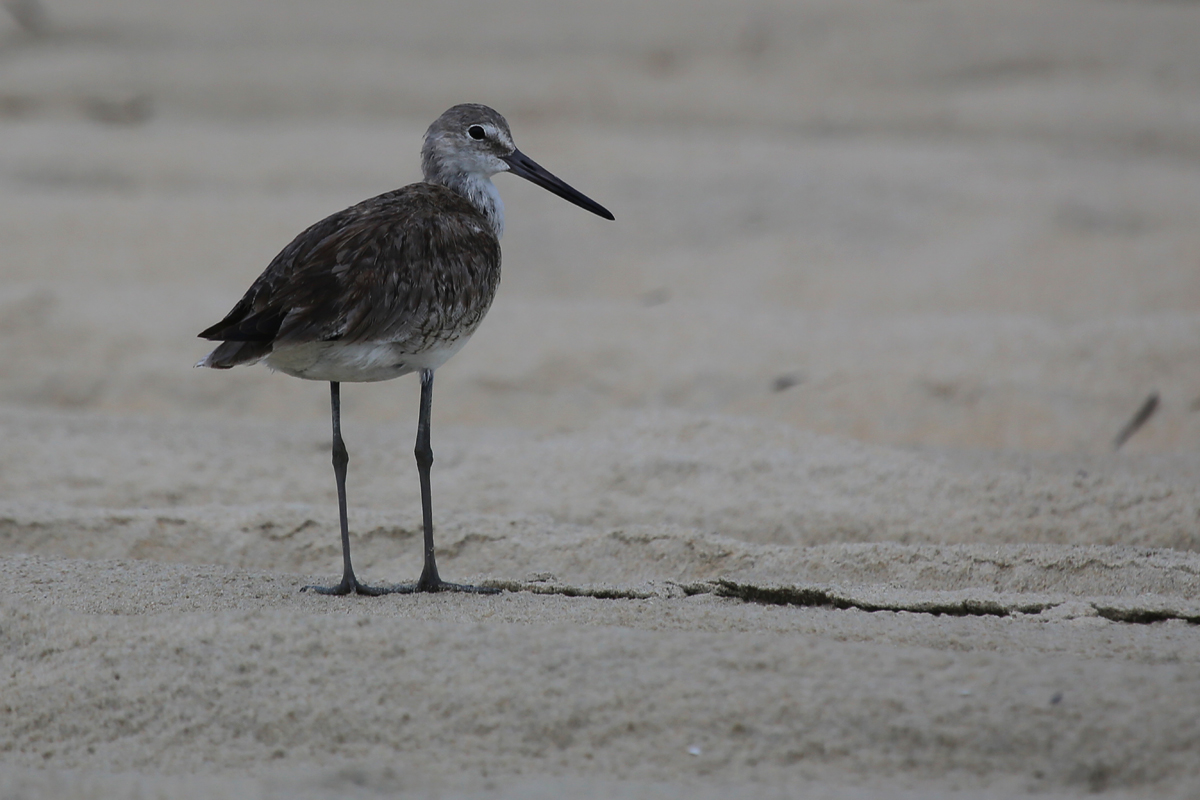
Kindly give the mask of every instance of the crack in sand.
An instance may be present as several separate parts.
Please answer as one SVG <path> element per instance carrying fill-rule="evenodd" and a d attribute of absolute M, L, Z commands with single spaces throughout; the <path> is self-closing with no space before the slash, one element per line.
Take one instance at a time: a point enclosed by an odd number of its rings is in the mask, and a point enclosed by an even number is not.
<path fill-rule="evenodd" d="M 633 599 L 640 600 L 664 596 L 661 592 L 650 590 L 602 586 L 598 587 L 580 587 L 563 584 L 538 582 L 492 580 L 482 582 L 485 586 L 512 592 L 525 592 L 548 595 L 561 595 L 569 597 L 586 597 L 600 599 Z"/>
<path fill-rule="evenodd" d="M 1036 614 L 1060 604 L 1055 602 L 1033 601 L 1022 603 L 1009 603 L 992 599 L 965 598 L 954 600 L 923 600 L 904 602 L 871 602 L 825 588 L 794 586 L 767 587 L 721 579 L 716 582 L 714 593 L 719 596 L 735 598 L 759 604 L 816 607 L 830 607 L 841 610 L 856 609 L 870 612 L 881 611 L 903 611 L 936 615 L 961 616 L 1008 616 L 1014 613 Z"/>
<path fill-rule="evenodd" d="M 871 612 L 881 611 L 925 613 L 937 616 L 993 616 L 1004 617 L 1016 614 L 1036 615 L 1066 605 L 1065 600 L 1010 600 L 1003 598 L 929 598 L 912 601 L 894 600 L 871 601 L 832 589 L 820 587 L 786 586 L 769 587 L 723 579 L 715 582 L 713 592 L 719 596 L 735 598 L 758 604 L 855 609 Z M 1200 614 L 1170 609 L 1154 609 L 1142 607 L 1126 607 L 1083 601 L 1097 616 L 1115 622 L 1135 624 L 1150 624 L 1171 620 L 1181 620 L 1194 625 L 1200 625 Z"/>
<path fill-rule="evenodd" d="M 819 586 L 769 586 L 723 579 L 688 583 L 665 582 L 640 588 L 613 586 L 583 586 L 541 581 L 486 581 L 486 585 L 506 591 L 612 600 L 674 599 L 709 594 L 756 604 L 831 608 L 839 610 L 884 611 L 929 614 L 935 616 L 990 616 L 1037 615 L 1058 610 L 1054 618 L 1069 619 L 1092 617 L 1129 624 L 1151 624 L 1173 620 L 1180 620 L 1193 625 L 1200 625 L 1200 613 L 1170 608 L 1152 608 L 1141 605 L 1125 606 L 1086 600 L 1059 598 L 968 597 L 946 595 L 959 593 L 926 593 L 923 597 L 911 599 L 883 596 L 877 599 L 868 599 L 848 591 Z"/>
<path fill-rule="evenodd" d="M 1120 608 L 1093 604 L 1098 616 L 1117 622 L 1136 624 L 1150 624 L 1172 620 L 1181 620 L 1193 625 L 1200 625 L 1200 614 L 1189 614 L 1170 611 L 1133 608 Z"/>

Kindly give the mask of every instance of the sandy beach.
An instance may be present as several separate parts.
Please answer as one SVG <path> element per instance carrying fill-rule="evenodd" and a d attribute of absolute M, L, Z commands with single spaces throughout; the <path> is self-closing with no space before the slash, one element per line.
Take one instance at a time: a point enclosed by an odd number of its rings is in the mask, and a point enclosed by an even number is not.
<path fill-rule="evenodd" d="M 0 9 L 0 785 L 0 798 L 811 798 L 1194 797 L 1200 794 L 1200 39 L 1200 4 L 1125 0 L 763 2 L 327 4 L 43 1 Z M 253 368 L 193 370 L 208 348 L 195 334 L 223 316 L 275 254 L 308 224 L 355 202 L 419 179 L 420 136 L 438 113 L 459 102 L 483 102 L 506 114 L 519 148 L 616 214 L 608 223 L 510 175 L 495 178 L 507 208 L 502 287 L 478 335 L 438 372 L 433 412 L 433 502 L 442 577 L 499 586 L 500 594 L 331 598 L 299 591 L 341 571 L 326 386 Z M 420 498 L 413 452 L 419 385 L 409 378 L 342 386 L 352 549 L 361 578 L 379 584 L 413 581 L 421 570 Z M 1141 408 L 1145 423 L 1117 437 Z"/>

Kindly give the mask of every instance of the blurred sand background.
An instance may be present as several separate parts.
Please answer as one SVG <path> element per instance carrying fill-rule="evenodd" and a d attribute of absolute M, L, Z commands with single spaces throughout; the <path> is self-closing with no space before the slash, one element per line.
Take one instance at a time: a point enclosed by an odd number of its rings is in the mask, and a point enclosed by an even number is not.
<path fill-rule="evenodd" d="M 793 797 L 1198 796 L 1200 778 L 1200 3 L 1145 0 L 693 2 L 104 2 L 11 0 L 0 30 L 0 798 Z M 439 373 L 434 406 L 434 503 L 442 575 L 506 586 L 497 597 L 321 598 L 297 592 L 340 571 L 325 387 L 250 368 L 221 373 L 190 368 L 207 350 L 195 334 L 225 313 L 281 247 L 308 224 L 351 203 L 417 179 L 421 133 L 443 109 L 470 100 L 504 112 L 521 149 L 616 213 L 609 224 L 513 177 L 497 177 L 508 211 L 502 290 L 479 335 Z M 355 565 L 370 582 L 413 580 L 419 571 L 419 499 L 412 455 L 418 385 L 411 379 L 343 388 Z M 1159 407 L 1118 453 L 1113 438 L 1153 392 Z"/>

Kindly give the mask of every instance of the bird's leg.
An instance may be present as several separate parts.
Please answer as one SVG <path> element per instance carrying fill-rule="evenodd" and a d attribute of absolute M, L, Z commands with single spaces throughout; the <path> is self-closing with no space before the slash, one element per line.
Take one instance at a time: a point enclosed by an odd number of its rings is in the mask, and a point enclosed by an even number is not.
<path fill-rule="evenodd" d="M 367 586 L 358 582 L 353 571 L 350 554 L 346 490 L 346 476 L 349 457 L 340 431 L 340 383 L 331 381 L 332 445 L 332 457 L 338 494 L 339 512 L 344 571 L 342 582 L 335 586 L 325 587 L 312 585 L 303 587 L 301 591 L 312 590 L 321 594 L 344 595 L 352 592 L 360 594 L 375 596 L 395 591 L 393 589 Z"/>
<path fill-rule="evenodd" d="M 447 583 L 441 580 L 436 565 L 433 534 L 430 469 L 434 459 L 430 441 L 430 422 L 434 371 L 422 370 L 420 374 L 421 384 L 420 408 L 416 444 L 414 452 L 420 477 L 424 539 L 424 568 L 418 581 L 413 587 L 403 587 L 400 591 L 432 592 L 447 591 L 485 593 L 499 593 L 496 588 Z"/>
<path fill-rule="evenodd" d="M 424 545 L 424 567 L 416 588 L 420 591 L 435 591 L 442 583 L 437 570 L 434 550 L 430 471 L 434 458 L 430 440 L 432 388 L 434 374 L 432 370 L 424 370 L 420 372 L 421 388 L 420 408 L 416 443 L 414 451 L 419 473 L 421 493 Z"/>

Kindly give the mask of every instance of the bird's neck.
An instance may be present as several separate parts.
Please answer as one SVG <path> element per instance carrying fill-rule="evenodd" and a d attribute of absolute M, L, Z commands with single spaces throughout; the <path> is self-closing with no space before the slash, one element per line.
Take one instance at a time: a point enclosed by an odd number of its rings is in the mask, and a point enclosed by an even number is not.
<path fill-rule="evenodd" d="M 504 231 L 504 206 L 498 191 L 488 176 L 461 172 L 449 175 L 437 174 L 426 178 L 429 182 L 443 185 L 466 199 L 487 219 L 497 238 L 501 238 Z"/>

